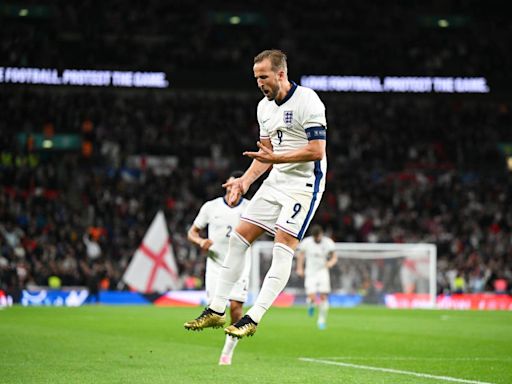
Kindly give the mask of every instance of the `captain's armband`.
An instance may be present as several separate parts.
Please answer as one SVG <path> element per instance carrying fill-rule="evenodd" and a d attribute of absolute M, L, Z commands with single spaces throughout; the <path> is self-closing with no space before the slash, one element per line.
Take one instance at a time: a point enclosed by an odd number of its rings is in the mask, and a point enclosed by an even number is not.
<path fill-rule="evenodd" d="M 316 126 L 314 127 L 306 128 L 305 130 L 307 137 L 308 141 L 315 140 L 326 140 L 326 128 L 322 126 Z"/>

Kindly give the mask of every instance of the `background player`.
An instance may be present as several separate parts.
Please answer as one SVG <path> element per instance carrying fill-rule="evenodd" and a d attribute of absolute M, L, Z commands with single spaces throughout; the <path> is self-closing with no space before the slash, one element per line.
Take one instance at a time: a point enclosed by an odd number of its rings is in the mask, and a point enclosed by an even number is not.
<path fill-rule="evenodd" d="M 204 203 L 188 232 L 188 239 L 209 253 L 206 263 L 205 283 L 208 305 L 211 302 L 219 276 L 221 267 L 228 250 L 229 238 L 233 229 L 238 223 L 241 215 L 250 200 L 240 197 L 228 205 L 227 200 L 230 190 L 228 185 L 225 197 L 219 197 Z M 229 295 L 231 323 L 239 321 L 242 316 L 242 307 L 247 298 L 250 263 L 249 251 L 245 256 L 245 265 L 241 277 L 234 285 Z M 238 340 L 231 336 L 227 335 L 219 362 L 220 365 L 230 365 L 233 352 Z M 241 176 L 244 172 L 236 171 L 230 175 L 229 181 Z M 200 232 L 208 226 L 208 238 L 201 237 Z"/>
<path fill-rule="evenodd" d="M 209 307 L 190 325 L 196 329 L 221 326 L 225 321 L 224 313 L 231 289 L 243 271 L 243 255 L 252 242 L 266 231 L 275 236 L 271 265 L 254 304 L 240 321 L 225 329 L 225 333 L 238 337 L 250 336 L 255 333 L 258 323 L 285 286 L 289 278 L 295 249 L 307 229 L 320 202 L 324 188 L 327 163 L 326 154 L 326 121 L 324 104 L 313 90 L 288 81 L 286 55 L 278 50 L 265 50 L 255 57 L 253 69 L 257 84 L 264 95 L 257 108 L 257 116 L 260 128 L 260 140 L 257 144 L 259 152 L 243 152 L 254 160 L 242 177 L 230 181 L 224 185 L 231 188 L 229 202 L 246 193 L 252 183 L 272 167 L 270 174 L 251 200 L 229 242 L 229 251 L 222 269 L 216 293 Z"/>
<path fill-rule="evenodd" d="M 324 236 L 322 228 L 318 225 L 314 225 L 311 229 L 311 236 L 307 237 L 298 246 L 296 273 L 301 277 L 305 277 L 305 288 L 307 296 L 308 308 L 308 315 L 313 316 L 317 294 L 319 297 L 319 313 L 317 323 L 319 329 L 325 329 L 329 304 L 328 296 L 331 291 L 330 278 L 329 269 L 333 267 L 337 261 L 337 257 L 334 252 L 335 244 L 333 240 Z"/>

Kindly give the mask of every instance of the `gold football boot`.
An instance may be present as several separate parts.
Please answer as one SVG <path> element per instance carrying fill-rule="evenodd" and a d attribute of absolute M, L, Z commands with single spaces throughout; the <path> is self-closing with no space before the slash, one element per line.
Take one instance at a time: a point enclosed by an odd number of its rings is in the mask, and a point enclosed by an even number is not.
<path fill-rule="evenodd" d="M 249 316 L 245 315 L 236 323 L 224 329 L 224 331 L 226 334 L 239 339 L 246 336 L 253 336 L 256 331 L 257 327 L 257 323 L 254 322 Z"/>
<path fill-rule="evenodd" d="M 185 329 L 190 330 L 201 330 L 205 328 L 219 328 L 224 326 L 226 322 L 226 314 L 219 314 L 215 312 L 208 308 L 206 308 L 199 317 L 193 320 L 184 323 Z"/>

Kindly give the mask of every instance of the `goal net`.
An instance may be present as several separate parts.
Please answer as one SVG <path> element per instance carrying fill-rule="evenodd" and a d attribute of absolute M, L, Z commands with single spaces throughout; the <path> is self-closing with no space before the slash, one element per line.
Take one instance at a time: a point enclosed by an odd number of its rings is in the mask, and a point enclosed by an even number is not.
<path fill-rule="evenodd" d="M 351 305 L 360 303 L 377 304 L 386 304 L 391 307 L 399 306 L 397 300 L 405 299 L 417 301 L 415 307 L 423 307 L 434 308 L 436 301 L 436 265 L 437 251 L 435 245 L 422 243 L 412 244 L 378 243 L 336 243 L 335 253 L 338 259 L 337 264 L 330 270 L 331 286 L 331 302 L 335 305 Z M 252 263 L 250 287 L 251 297 L 255 297 L 271 264 L 273 241 L 260 241 L 252 244 Z M 304 280 L 296 274 L 296 258 L 294 258 L 291 276 L 284 292 L 294 296 L 298 303 L 305 299 Z"/>

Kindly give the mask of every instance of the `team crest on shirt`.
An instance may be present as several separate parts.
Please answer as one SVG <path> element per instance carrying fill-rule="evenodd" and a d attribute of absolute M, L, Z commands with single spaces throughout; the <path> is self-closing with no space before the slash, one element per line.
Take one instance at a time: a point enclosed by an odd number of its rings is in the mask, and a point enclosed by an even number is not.
<path fill-rule="evenodd" d="M 284 111 L 283 116 L 283 120 L 286 125 L 291 125 L 293 121 L 293 111 L 287 110 L 289 111 Z"/>

